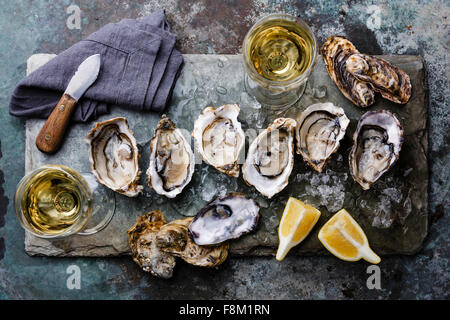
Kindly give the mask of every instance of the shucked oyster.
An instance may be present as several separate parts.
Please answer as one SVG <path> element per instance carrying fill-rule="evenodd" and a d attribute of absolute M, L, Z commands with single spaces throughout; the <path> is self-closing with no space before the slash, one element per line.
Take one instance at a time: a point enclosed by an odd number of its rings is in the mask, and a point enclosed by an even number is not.
<path fill-rule="evenodd" d="M 188 232 L 188 228 L 194 217 L 192 217 L 176 220 L 175 220 L 161 227 L 161 228 L 156 235 L 156 243 L 158 248 L 165 252 L 181 258 L 188 263 L 198 266 L 209 267 L 214 267 L 219 265 L 224 262 L 228 255 L 229 244 L 225 243 L 215 246 L 201 246 L 196 244 L 191 238 Z"/>
<path fill-rule="evenodd" d="M 160 211 L 158 210 L 146 213 L 139 217 L 135 225 L 128 230 L 129 243 L 132 251 L 133 260 L 145 271 L 149 272 L 154 275 L 166 279 L 172 277 L 173 272 L 176 262 L 176 257 L 180 257 L 187 262 L 196 266 L 211 267 L 217 266 L 224 262 L 227 257 L 229 245 L 227 243 L 216 246 L 200 246 L 194 243 L 190 237 L 188 231 L 188 226 L 191 222 L 193 218 L 188 218 L 177 220 L 167 223 Z"/>
<path fill-rule="evenodd" d="M 409 76 L 399 68 L 380 58 L 360 53 L 351 42 L 344 37 L 338 36 L 330 36 L 322 47 L 321 51 L 326 66 L 330 76 L 344 95 L 355 104 L 361 107 L 366 107 L 374 104 L 374 91 L 380 92 L 383 97 L 396 103 L 407 103 L 411 95 L 411 85 Z"/>
<path fill-rule="evenodd" d="M 165 115 L 163 115 L 155 131 L 155 134 L 150 143 L 150 158 L 149 167 L 147 171 L 149 178 L 149 186 L 153 188 L 157 193 L 172 198 L 179 194 L 190 181 L 194 171 L 194 156 L 189 143 L 185 138 L 180 130 L 176 128 L 173 122 Z"/>
<path fill-rule="evenodd" d="M 371 111 L 364 114 L 359 121 L 353 137 L 354 143 L 349 156 L 349 160 L 350 172 L 354 180 L 360 184 L 364 190 L 369 189 L 371 185 L 383 174 L 391 168 L 398 158 L 403 140 L 403 130 L 399 122 L 395 116 L 388 111 L 383 110 Z"/>
<path fill-rule="evenodd" d="M 143 187 L 138 184 L 140 172 L 138 164 L 139 155 L 136 140 L 131 131 L 125 118 L 119 117 L 102 122 L 96 123 L 96 125 L 89 133 L 86 140 L 90 148 L 89 157 L 92 171 L 100 183 L 115 191 L 130 197 L 135 197 L 142 191 Z"/>
<path fill-rule="evenodd" d="M 245 142 L 245 137 L 240 123 L 237 118 L 240 111 L 239 106 L 235 105 L 225 105 L 215 109 L 211 107 L 204 109 L 195 122 L 192 136 L 194 137 L 196 149 L 202 157 L 204 161 L 213 166 L 218 170 L 230 176 L 239 177 L 239 166 L 237 162 L 240 152 Z"/>
<path fill-rule="evenodd" d="M 189 231 L 196 244 L 201 245 L 209 245 L 221 243 L 230 239 L 235 239 L 255 229 L 259 220 L 259 207 L 254 200 L 246 198 L 242 193 L 230 193 L 222 198 L 218 198 L 212 201 L 199 211 L 189 226 Z"/>
<path fill-rule="evenodd" d="M 303 159 L 313 168 L 317 171 L 321 172 L 327 160 L 338 149 L 341 139 L 344 137 L 346 129 L 350 121 L 346 116 L 343 109 L 328 102 L 329 103 L 319 103 L 311 105 L 301 113 L 297 121 L 297 126 L 296 130 L 297 138 L 297 153 L 302 155 Z"/>
<path fill-rule="evenodd" d="M 296 126 L 296 120 L 289 118 L 278 118 L 265 130 L 259 134 L 251 144 L 248 151 L 247 157 L 242 169 L 244 179 L 247 184 L 252 185 L 262 194 L 269 198 L 282 190 L 288 183 L 289 177 L 293 168 L 294 158 L 294 130 Z"/>
<path fill-rule="evenodd" d="M 163 252 L 156 244 L 156 235 L 160 228 L 167 223 L 162 214 L 159 210 L 148 212 L 139 217 L 135 225 L 131 227 L 128 231 L 129 244 L 132 251 L 132 255 L 133 259 L 144 271 L 149 272 L 153 275 L 163 278 L 171 278 L 176 262 L 176 258 L 170 254 Z"/>

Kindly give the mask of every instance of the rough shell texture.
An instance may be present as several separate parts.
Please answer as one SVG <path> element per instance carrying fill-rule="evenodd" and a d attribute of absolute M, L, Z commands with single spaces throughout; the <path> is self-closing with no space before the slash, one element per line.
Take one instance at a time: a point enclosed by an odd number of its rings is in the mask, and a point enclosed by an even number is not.
<path fill-rule="evenodd" d="M 194 129 L 192 133 L 195 143 L 195 147 L 205 162 L 213 166 L 218 170 L 228 175 L 235 177 L 239 177 L 239 165 L 237 161 L 245 142 L 245 137 L 240 123 L 237 118 L 241 109 L 235 105 L 224 105 L 216 109 L 209 107 L 204 109 L 194 124 Z"/>
<path fill-rule="evenodd" d="M 294 130 L 296 126 L 296 120 L 289 118 L 278 118 L 265 130 L 259 134 L 251 144 L 248 151 L 247 157 L 242 169 L 244 179 L 247 184 L 253 186 L 262 194 L 271 199 L 276 194 L 285 188 L 289 181 L 289 177 L 292 171 L 294 162 Z"/>
<path fill-rule="evenodd" d="M 133 198 L 142 192 L 143 187 L 138 184 L 140 173 L 138 162 L 139 154 L 136 139 L 131 131 L 125 118 L 119 117 L 102 122 L 96 123 L 95 127 L 90 131 L 86 139 L 89 149 L 89 158 L 92 171 L 100 183 L 117 192 Z"/>
<path fill-rule="evenodd" d="M 150 159 L 147 174 L 149 178 L 148 183 L 156 192 L 170 198 L 174 198 L 177 195 L 182 192 L 183 188 L 190 182 L 193 174 L 195 165 L 194 156 L 189 143 L 182 133 L 166 115 L 163 115 L 155 131 L 155 134 L 150 143 Z"/>
<path fill-rule="evenodd" d="M 384 98 L 400 104 L 404 104 L 408 102 L 411 95 L 411 85 L 409 76 L 399 68 L 382 59 L 364 54 L 353 54 L 348 59 L 346 65 L 347 71 L 359 80 L 369 83 L 372 87 L 372 89 L 380 93 Z"/>
<path fill-rule="evenodd" d="M 167 279 L 172 277 L 173 272 L 176 262 L 176 258 L 170 254 L 166 253 L 158 248 L 156 244 L 156 235 L 160 228 L 167 223 L 159 209 L 155 211 L 147 212 L 139 217 L 135 225 L 131 227 L 128 231 L 129 244 L 131 248 L 133 260 L 145 271 L 150 273 L 155 276 Z"/>
<path fill-rule="evenodd" d="M 314 104 L 310 106 L 301 113 L 297 121 L 296 135 L 297 139 L 297 153 L 302 155 L 303 159 L 313 168 L 317 171 L 321 172 L 327 161 L 334 152 L 339 148 L 340 140 L 344 137 L 349 121 L 342 108 L 336 106 L 328 102 Z"/>
<path fill-rule="evenodd" d="M 221 243 L 230 239 L 235 239 L 254 230 L 257 226 L 259 219 L 259 207 L 253 199 L 246 198 L 242 193 L 230 193 L 224 197 L 216 199 L 212 201 L 199 211 L 192 222 L 189 226 L 189 232 L 196 243 L 200 245 L 209 245 Z"/>
<path fill-rule="evenodd" d="M 350 172 L 354 180 L 359 183 L 364 190 L 369 189 L 372 184 L 382 175 L 392 167 L 399 157 L 400 152 L 403 140 L 403 130 L 397 118 L 391 112 L 384 110 L 371 111 L 364 114 L 359 121 L 353 137 L 353 145 L 349 157 L 349 162 Z"/>
<path fill-rule="evenodd" d="M 407 103 L 411 95 L 411 85 L 409 76 L 399 68 L 382 59 L 365 54 L 361 54 L 350 41 L 344 37 L 338 36 L 330 36 L 322 47 L 321 52 L 329 74 L 344 95 L 355 104 L 361 107 L 366 107 L 374 104 L 374 91 L 379 92 L 383 98 L 390 100 L 394 102 L 403 104 Z"/>
<path fill-rule="evenodd" d="M 340 36 L 330 36 L 323 45 L 321 49 L 322 56 L 330 77 L 336 84 L 345 97 L 360 107 L 367 107 L 371 105 L 375 102 L 374 92 L 370 85 L 358 79 L 348 72 L 346 68 L 347 61 L 350 56 L 359 52 L 353 44 L 344 37 Z"/>
<path fill-rule="evenodd" d="M 188 263 L 198 266 L 207 267 L 216 267 L 224 262 L 228 255 L 229 243 L 223 243 L 219 245 L 207 246 L 201 246 L 196 244 L 189 235 L 188 228 L 193 219 L 193 217 L 173 221 L 161 227 L 156 236 L 157 246 L 165 252 L 181 258 Z"/>

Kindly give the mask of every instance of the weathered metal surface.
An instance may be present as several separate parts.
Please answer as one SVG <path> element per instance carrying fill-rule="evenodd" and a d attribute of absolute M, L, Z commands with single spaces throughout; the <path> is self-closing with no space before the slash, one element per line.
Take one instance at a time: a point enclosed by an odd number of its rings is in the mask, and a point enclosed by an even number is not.
<path fill-rule="evenodd" d="M 0 135 L 1 145 L 0 170 L 0 299 L 40 298 L 47 299 L 180 299 L 184 298 L 199 299 L 261 299 L 352 299 L 416 299 L 449 298 L 449 284 L 448 261 L 450 254 L 448 243 L 449 215 L 445 213 L 450 204 L 448 193 L 450 187 L 449 116 L 448 110 L 450 91 L 446 68 L 448 52 L 448 20 L 449 2 L 444 0 L 340 1 L 231 0 L 221 1 L 202 0 L 136 1 L 110 0 L 50 1 L 6 0 L 0 12 L 1 47 L 0 72 Z M 347 263 L 330 256 L 303 257 L 289 256 L 281 263 L 272 258 L 258 257 L 230 258 L 217 270 L 207 270 L 180 263 L 171 281 L 156 279 L 141 271 L 129 257 L 101 259 L 29 257 L 23 250 L 24 234 L 15 216 L 12 202 L 17 183 L 24 174 L 25 161 L 24 156 L 25 136 L 24 121 L 10 116 L 7 108 L 10 96 L 15 86 L 25 74 L 26 58 L 37 52 L 60 52 L 109 22 L 143 16 L 157 8 L 165 9 L 171 26 L 178 34 L 177 47 L 184 53 L 234 54 L 240 52 L 241 41 L 250 26 L 259 18 L 269 13 L 282 12 L 300 16 L 312 26 L 320 44 L 330 35 L 340 34 L 346 36 L 363 52 L 374 54 L 410 54 L 423 56 L 425 62 L 429 87 L 429 165 L 430 173 L 429 196 L 429 232 L 422 250 L 414 256 L 384 256 L 381 264 L 381 289 L 368 290 L 367 285 L 366 263 Z M 81 290 L 69 290 L 66 285 L 67 267 L 77 265 L 81 271 Z M 66 24 L 69 15 L 66 11 L 70 5 L 78 5 L 81 13 L 81 29 L 69 29 Z"/>
<path fill-rule="evenodd" d="M 168 221 L 194 215 L 209 201 L 216 197 L 235 191 L 241 192 L 255 199 L 260 204 L 262 217 L 258 231 L 231 242 L 231 253 L 249 255 L 272 255 L 278 246 L 277 229 L 287 198 L 293 196 L 321 209 L 322 215 L 312 234 L 300 245 L 294 249 L 292 253 L 325 253 L 317 237 L 318 230 L 332 215 L 344 207 L 355 217 L 367 234 L 373 249 L 380 254 L 404 253 L 411 254 L 419 250 L 427 232 L 428 192 L 427 142 L 426 121 L 427 115 L 423 64 L 421 58 L 416 56 L 382 56 L 409 73 L 414 90 L 410 101 L 404 106 L 391 103 L 379 97 L 371 110 L 383 108 L 395 112 L 405 129 L 405 138 L 399 162 L 394 168 L 380 178 L 369 191 L 364 192 L 352 179 L 348 170 L 348 153 L 354 130 L 359 119 L 366 110 L 355 106 L 344 97 L 331 80 L 321 59 L 312 75 L 302 98 L 292 107 L 282 114 L 271 112 L 267 107 L 262 106 L 245 92 L 243 84 L 243 69 L 240 55 L 185 55 L 185 66 L 175 88 L 167 115 L 184 131 L 189 141 L 194 122 L 203 109 L 209 106 L 217 107 L 227 103 L 237 103 L 241 109 L 239 119 L 248 138 L 247 145 L 253 140 L 258 131 L 280 116 L 289 116 L 296 119 L 299 113 L 312 103 L 330 101 L 344 109 L 351 122 L 341 147 L 328 163 L 323 173 L 317 173 L 305 164 L 300 156 L 295 156 L 295 165 L 287 187 L 270 200 L 261 195 L 252 187 L 246 185 L 242 178 L 230 177 L 199 161 L 192 181 L 176 199 L 168 199 L 157 194 L 147 186 L 143 196 L 134 199 L 116 194 L 116 214 L 108 227 L 96 235 L 71 237 L 63 240 L 44 240 L 27 233 L 25 239 L 26 253 L 53 256 L 105 256 L 129 254 L 126 232 L 135 222 L 138 216 L 150 210 L 160 209 Z M 89 172 L 88 152 L 83 142 L 92 124 L 73 125 L 62 149 L 55 155 L 46 155 L 37 149 L 34 140 L 43 124 L 44 120 L 28 120 L 26 126 L 26 172 L 45 164 L 54 163 L 67 165 L 82 172 Z M 160 116 L 155 113 L 139 113 L 116 107 L 109 115 L 102 116 L 101 120 L 119 116 L 125 116 L 138 142 L 141 154 L 140 163 L 141 171 L 145 172 L 148 166 L 149 144 Z M 47 58 L 39 55 L 29 58 L 30 65 L 37 59 Z M 147 178 L 143 175 L 141 183 L 145 185 Z"/>

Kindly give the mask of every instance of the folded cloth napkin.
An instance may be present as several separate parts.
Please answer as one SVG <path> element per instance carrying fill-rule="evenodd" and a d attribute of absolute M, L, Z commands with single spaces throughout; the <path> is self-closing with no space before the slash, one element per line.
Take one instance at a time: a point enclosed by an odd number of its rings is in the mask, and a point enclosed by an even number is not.
<path fill-rule="evenodd" d="M 97 79 L 94 83 L 85 93 L 78 103 L 71 120 L 78 122 L 84 122 L 92 120 L 103 114 L 108 113 L 108 106 L 115 105 L 132 108 L 141 111 L 163 111 L 170 99 L 174 85 L 181 69 L 183 61 L 182 55 L 174 48 L 176 35 L 171 33 L 163 10 L 159 10 L 139 20 L 131 19 L 125 19 L 117 23 L 109 23 L 83 40 L 72 46 L 22 80 L 12 93 L 9 109 L 11 115 L 33 118 L 47 118 L 53 110 L 81 62 L 91 55 L 98 53 L 101 55 L 101 68 Z"/>

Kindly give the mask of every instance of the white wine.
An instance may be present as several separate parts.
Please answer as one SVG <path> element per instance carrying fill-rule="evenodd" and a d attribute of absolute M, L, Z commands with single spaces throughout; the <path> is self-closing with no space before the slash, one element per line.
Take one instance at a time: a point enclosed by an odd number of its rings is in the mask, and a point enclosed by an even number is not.
<path fill-rule="evenodd" d="M 80 214 L 81 200 L 81 194 L 74 179 L 67 174 L 56 168 L 47 168 L 33 177 L 26 186 L 22 198 L 22 210 L 24 217 L 32 228 L 39 232 L 47 234 L 56 235 L 62 233 L 72 226 L 77 220 Z"/>
<path fill-rule="evenodd" d="M 247 54 L 254 67 L 259 74 L 266 79 L 274 81 L 289 81 L 297 78 L 305 72 L 311 64 L 313 59 L 314 45 L 314 40 L 309 32 L 300 25 L 292 21 L 280 19 L 266 21 L 259 26 L 248 36 Z"/>

